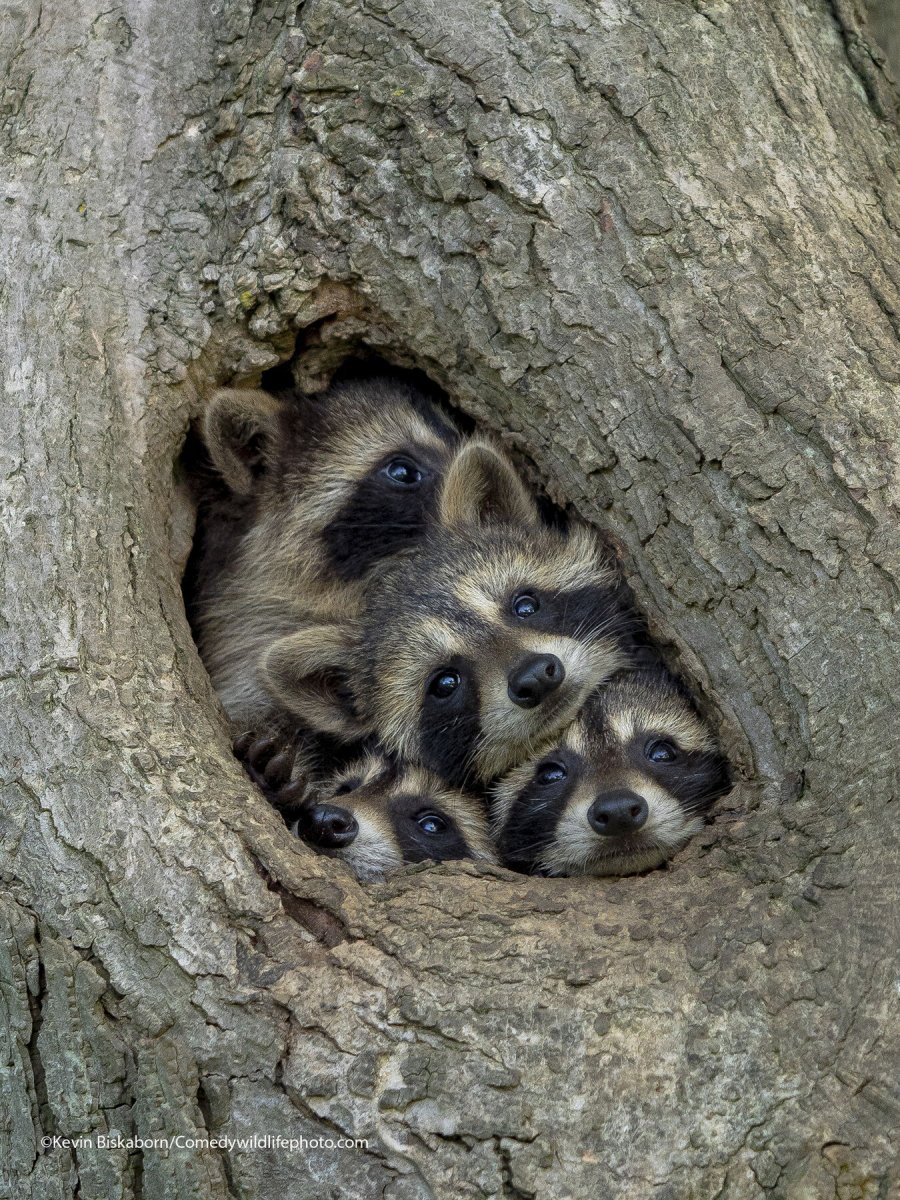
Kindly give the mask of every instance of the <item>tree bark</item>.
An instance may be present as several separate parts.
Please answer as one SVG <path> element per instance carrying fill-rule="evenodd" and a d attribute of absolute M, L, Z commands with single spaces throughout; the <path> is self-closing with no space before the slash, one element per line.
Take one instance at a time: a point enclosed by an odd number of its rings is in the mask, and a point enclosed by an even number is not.
<path fill-rule="evenodd" d="M 304 3 L 13 0 L 4 7 L 2 116 L 3 594 L 0 1004 L 0 1197 L 544 1198 L 884 1198 L 897 1194 L 896 851 L 898 311 L 898 139 L 891 91 L 848 4 L 818 0 L 487 0 L 308 0 Z M 463 865 L 409 870 L 370 888 L 297 846 L 240 773 L 184 616 L 178 581 L 189 524 L 176 482 L 179 445 L 211 384 L 249 381 L 290 356 L 300 333 L 299 379 L 312 381 L 357 343 L 428 371 L 471 417 L 508 439 L 554 496 L 617 536 L 639 599 L 714 716 L 743 780 L 709 829 L 670 869 L 624 880 L 538 880 Z M 368 1150 L 40 1149 L 40 1138 L 130 1136 L 368 1138 Z"/>

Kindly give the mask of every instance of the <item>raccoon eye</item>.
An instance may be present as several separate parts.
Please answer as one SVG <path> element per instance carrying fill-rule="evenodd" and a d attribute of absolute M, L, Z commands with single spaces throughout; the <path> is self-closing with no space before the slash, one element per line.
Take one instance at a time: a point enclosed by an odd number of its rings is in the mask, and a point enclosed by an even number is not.
<path fill-rule="evenodd" d="M 411 460 L 407 458 L 399 457 L 393 459 L 382 469 L 382 473 L 396 485 L 406 488 L 412 488 L 421 483 L 423 476 L 421 469 Z"/>
<path fill-rule="evenodd" d="M 427 690 L 429 694 L 439 699 L 446 699 L 454 693 L 461 683 L 460 675 L 453 670 L 442 669 L 435 674 L 429 682 Z"/>
<path fill-rule="evenodd" d="M 514 597 L 512 604 L 512 610 L 515 615 L 523 620 L 534 615 L 540 609 L 540 601 L 534 596 L 527 593 L 522 593 Z"/>
<path fill-rule="evenodd" d="M 563 764 L 555 762 L 550 762 L 540 765 L 535 774 L 535 779 L 538 784 L 545 786 L 560 782 L 567 778 L 568 773 L 566 768 Z"/>
<path fill-rule="evenodd" d="M 658 739 L 650 740 L 645 746 L 644 754 L 650 761 L 658 763 L 667 763 L 675 761 L 679 756 L 679 752 L 676 746 L 669 741 Z"/>
<path fill-rule="evenodd" d="M 415 819 L 418 825 L 426 834 L 433 835 L 437 835 L 444 832 L 447 828 L 447 823 L 443 817 L 433 812 L 424 812 L 417 815 Z"/>
<path fill-rule="evenodd" d="M 333 794 L 335 796 L 348 794 L 356 790 L 360 785 L 360 780 L 357 779 L 345 780 L 334 789 Z"/>

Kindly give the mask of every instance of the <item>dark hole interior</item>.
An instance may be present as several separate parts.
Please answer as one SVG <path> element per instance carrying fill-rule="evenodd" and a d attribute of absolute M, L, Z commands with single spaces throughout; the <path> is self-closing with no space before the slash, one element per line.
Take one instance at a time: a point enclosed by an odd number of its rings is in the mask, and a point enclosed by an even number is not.
<path fill-rule="evenodd" d="M 235 543 L 254 523 L 256 503 L 252 489 L 248 495 L 238 495 L 227 486 L 214 464 L 197 425 L 188 434 L 181 458 L 181 471 L 191 487 L 199 516 L 192 550 L 183 577 L 183 592 L 186 611 L 196 638 L 199 618 L 204 601 L 204 579 L 209 580 L 210 563 L 216 564 L 215 569 L 226 571 Z M 448 396 L 425 372 L 397 366 L 358 346 L 335 369 L 326 383 L 361 381 L 386 374 L 411 385 L 447 417 L 467 437 L 478 432 L 475 421 L 450 403 Z M 671 653 L 651 638 L 645 617 L 636 610 L 630 588 L 621 587 L 633 614 L 633 662 L 640 669 L 664 668 Z M 340 739 L 325 733 L 319 739 L 317 767 L 321 774 L 344 769 L 371 743 L 358 743 L 352 752 Z M 517 464 L 537 504 L 544 525 L 565 534 L 573 516 L 532 485 L 537 471 L 520 460 Z M 260 381 L 263 391 L 283 399 L 296 392 L 302 346 L 292 359 L 264 373 Z M 283 813 L 287 822 L 296 815 L 296 804 L 282 806 L 267 790 L 266 763 L 270 752 L 262 753 L 255 766 L 249 766 L 245 755 L 238 753 L 250 777 Z M 254 474 L 262 453 L 251 437 L 246 442 L 248 466 Z M 323 676 L 329 686 L 318 690 L 340 695 L 344 682 L 337 672 Z M 211 522 L 205 518 L 213 511 L 216 519 Z M 516 867 L 515 855 L 510 857 L 509 865 Z M 545 870 L 534 868 L 533 874 L 545 874 Z M 312 377 L 325 380 L 322 372 Z M 246 747 L 248 735 L 241 739 Z"/>

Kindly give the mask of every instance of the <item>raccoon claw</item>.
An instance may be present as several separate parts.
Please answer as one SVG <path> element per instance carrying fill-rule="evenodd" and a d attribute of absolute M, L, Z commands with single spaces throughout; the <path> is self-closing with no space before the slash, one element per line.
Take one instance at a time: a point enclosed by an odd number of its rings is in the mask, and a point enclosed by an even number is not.
<path fill-rule="evenodd" d="M 271 799 L 271 803 L 282 812 L 286 820 L 290 820 L 290 815 L 300 809 L 304 804 L 308 788 L 306 780 L 296 780 L 285 784 Z"/>
<path fill-rule="evenodd" d="M 251 731 L 241 735 L 233 742 L 233 751 L 240 760 L 249 778 L 263 792 L 270 804 L 280 812 L 288 823 L 293 815 L 304 803 L 308 787 L 308 779 L 304 770 L 301 774 L 300 767 L 305 765 L 303 754 L 270 735 L 260 737 Z M 296 771 L 297 778 L 292 779 Z"/>
<path fill-rule="evenodd" d="M 236 758 L 242 761 L 246 759 L 250 747 L 256 739 L 256 734 L 252 731 L 248 731 L 235 738 L 232 744 L 232 751 Z"/>
<path fill-rule="evenodd" d="M 288 783 L 294 763 L 294 755 L 288 750 L 280 749 L 278 740 L 271 736 L 257 737 L 252 731 L 241 735 L 233 742 L 233 751 L 242 763 L 246 772 L 251 779 L 264 793 L 272 804 L 280 808 L 279 795 Z"/>
<path fill-rule="evenodd" d="M 276 752 L 279 745 L 274 737 L 264 737 L 250 744 L 246 753 L 246 759 L 250 766 L 266 775 L 273 756 L 277 757 Z"/>
<path fill-rule="evenodd" d="M 280 751 L 271 758 L 265 768 L 264 772 L 268 785 L 275 790 L 279 791 L 289 782 L 294 762 L 294 756 L 288 751 Z"/>

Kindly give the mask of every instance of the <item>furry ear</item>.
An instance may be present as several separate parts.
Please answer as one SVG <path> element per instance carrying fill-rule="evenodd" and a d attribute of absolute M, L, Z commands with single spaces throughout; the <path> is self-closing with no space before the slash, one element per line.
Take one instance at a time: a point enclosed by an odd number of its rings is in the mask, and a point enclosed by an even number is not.
<path fill-rule="evenodd" d="M 348 627 L 336 624 L 307 625 L 293 633 L 274 642 L 263 654 L 260 664 L 260 674 L 267 689 L 285 708 L 318 733 L 326 733 L 348 741 L 364 737 L 369 731 L 358 719 L 348 681 L 354 642 Z"/>
<path fill-rule="evenodd" d="M 272 458 L 277 439 L 280 402 L 274 397 L 260 390 L 221 389 L 214 394 L 203 416 L 202 425 L 203 437 L 214 464 L 227 484 L 236 494 L 247 495 L 252 491 L 257 477 Z"/>
<path fill-rule="evenodd" d="M 439 519 L 443 525 L 454 527 L 495 522 L 521 524 L 533 527 L 540 524 L 536 503 L 504 453 L 488 442 L 475 440 L 464 445 L 447 470 L 439 501 Z"/>

